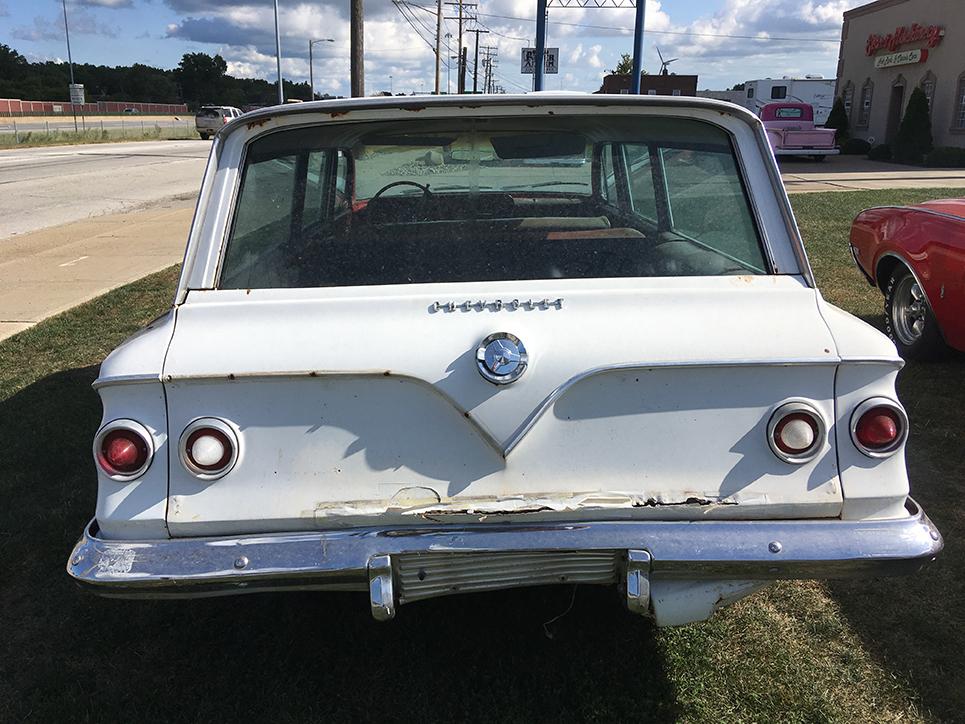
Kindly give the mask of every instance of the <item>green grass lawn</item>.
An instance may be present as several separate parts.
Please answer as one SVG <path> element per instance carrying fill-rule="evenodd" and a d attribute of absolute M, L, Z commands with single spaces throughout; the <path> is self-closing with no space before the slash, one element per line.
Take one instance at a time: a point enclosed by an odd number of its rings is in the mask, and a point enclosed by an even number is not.
<path fill-rule="evenodd" d="M 965 711 L 965 543 L 965 438 L 958 411 L 965 408 L 965 364 L 961 357 L 906 368 L 900 379 L 901 394 L 914 424 L 908 455 L 913 491 L 946 536 L 946 549 L 939 562 L 913 578 L 824 583 L 780 583 L 724 611 L 709 622 L 663 631 L 621 610 L 615 592 L 587 587 L 577 590 L 573 610 L 544 629 L 544 623 L 568 608 L 573 589 L 549 588 L 433 600 L 405 607 L 391 624 L 374 623 L 363 594 L 283 593 L 190 601 L 118 601 L 95 598 L 76 589 L 63 571 L 69 550 L 94 509 L 95 486 L 89 443 L 101 416 L 97 397 L 89 386 L 105 353 L 168 306 L 177 274 L 173 268 L 120 289 L 0 343 L 0 622 L 0 721 L 138 721 L 427 719 L 733 721 L 960 721 Z M 873 322 L 880 318 L 881 296 L 854 271 L 846 245 L 851 217 L 862 207 L 956 194 L 948 189 L 800 195 L 793 200 L 820 285 L 827 299 Z"/>
<path fill-rule="evenodd" d="M 35 130 L 0 134 L 0 149 L 12 149 L 34 147 L 135 141 L 178 140 L 199 139 L 193 120 L 176 125 L 158 125 L 150 121 L 141 126 L 134 120 L 130 121 L 127 128 L 99 128 L 92 124 L 87 130 L 72 131 L 62 130 L 45 131 Z"/>

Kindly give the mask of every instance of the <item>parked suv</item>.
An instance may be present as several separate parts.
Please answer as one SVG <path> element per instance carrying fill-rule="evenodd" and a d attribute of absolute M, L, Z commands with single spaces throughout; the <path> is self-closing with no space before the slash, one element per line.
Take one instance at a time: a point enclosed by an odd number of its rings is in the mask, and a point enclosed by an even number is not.
<path fill-rule="evenodd" d="M 228 123 L 231 119 L 242 115 L 242 111 L 238 108 L 226 106 L 204 106 L 198 110 L 195 117 L 196 121 L 196 128 L 202 139 L 206 139 L 210 138 L 219 131 L 221 127 Z"/>

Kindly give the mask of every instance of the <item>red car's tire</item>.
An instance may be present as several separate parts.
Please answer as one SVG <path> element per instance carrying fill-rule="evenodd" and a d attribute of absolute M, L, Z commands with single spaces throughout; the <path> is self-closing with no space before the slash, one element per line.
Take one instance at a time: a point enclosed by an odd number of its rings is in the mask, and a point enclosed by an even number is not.
<path fill-rule="evenodd" d="M 940 355 L 946 348 L 938 324 L 925 296 L 914 276 L 904 265 L 899 264 L 893 271 L 885 288 L 885 322 L 887 334 L 894 342 L 900 354 L 907 359 L 932 359 Z"/>

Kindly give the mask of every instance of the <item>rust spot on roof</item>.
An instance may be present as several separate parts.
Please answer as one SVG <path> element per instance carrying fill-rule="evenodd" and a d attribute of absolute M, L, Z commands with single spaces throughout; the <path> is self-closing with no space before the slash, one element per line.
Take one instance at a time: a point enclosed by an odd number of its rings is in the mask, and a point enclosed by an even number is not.
<path fill-rule="evenodd" d="M 255 119 L 248 121 L 246 125 L 249 130 L 255 127 L 262 126 L 270 120 L 271 116 L 267 116 L 260 119 Z"/>
<path fill-rule="evenodd" d="M 346 115 L 350 112 L 348 111 L 330 111 L 329 114 L 331 118 L 334 118 Z"/>

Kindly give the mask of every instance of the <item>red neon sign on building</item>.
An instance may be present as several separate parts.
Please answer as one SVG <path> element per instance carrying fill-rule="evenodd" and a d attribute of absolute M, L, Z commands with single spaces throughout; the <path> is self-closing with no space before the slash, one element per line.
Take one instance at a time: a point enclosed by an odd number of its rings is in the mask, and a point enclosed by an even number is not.
<path fill-rule="evenodd" d="M 866 46 L 866 55 L 871 56 L 881 49 L 886 49 L 892 52 L 897 51 L 902 45 L 915 42 L 925 42 L 928 48 L 934 48 L 940 43 L 944 35 L 944 27 L 937 25 L 923 26 L 915 23 L 910 26 L 899 26 L 894 32 L 887 35 L 869 34 Z"/>

